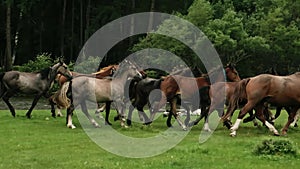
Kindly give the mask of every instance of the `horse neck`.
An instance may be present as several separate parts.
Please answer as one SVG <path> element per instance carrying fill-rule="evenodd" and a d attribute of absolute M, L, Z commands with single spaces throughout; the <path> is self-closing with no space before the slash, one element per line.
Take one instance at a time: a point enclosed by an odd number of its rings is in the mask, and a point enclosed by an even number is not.
<path fill-rule="evenodd" d="M 203 86 L 209 86 L 210 84 L 209 80 L 207 78 L 203 77 L 200 77 L 196 78 L 196 80 L 198 87 Z"/>
<path fill-rule="evenodd" d="M 129 74 L 125 72 L 126 73 L 121 74 L 119 77 L 115 78 L 114 77 L 114 81 L 115 81 L 121 84 L 125 84 L 125 81 L 126 83 L 128 76 L 129 78 Z"/>

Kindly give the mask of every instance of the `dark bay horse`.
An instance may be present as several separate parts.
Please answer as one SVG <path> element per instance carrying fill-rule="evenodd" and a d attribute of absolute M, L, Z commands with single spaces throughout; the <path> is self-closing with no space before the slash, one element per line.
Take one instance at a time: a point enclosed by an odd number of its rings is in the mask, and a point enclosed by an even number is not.
<path fill-rule="evenodd" d="M 231 129 L 231 135 L 235 136 L 240 123 L 243 118 L 247 112 L 252 109 L 255 109 L 256 113 L 256 117 L 258 117 L 275 135 L 279 135 L 278 131 L 277 131 L 273 125 L 266 121 L 263 115 L 264 105 L 266 103 L 270 103 L 277 106 L 290 107 L 290 111 L 287 123 L 282 130 L 282 134 L 285 135 L 287 132 L 289 125 L 293 122 L 296 112 L 300 107 L 300 89 L 298 85 L 300 82 L 300 72 L 298 72 L 288 76 L 278 76 L 266 74 L 262 74 L 251 78 L 242 83 L 237 91 L 236 95 L 243 95 L 247 97 L 247 102 L 244 107 L 240 111 L 238 117 L 235 123 Z"/>
<path fill-rule="evenodd" d="M 124 105 L 125 107 L 124 98 L 125 100 L 124 91 L 124 87 L 126 82 L 129 77 L 133 77 L 137 75 L 141 77 L 142 76 L 135 66 L 130 62 L 126 60 L 120 64 L 119 68 L 112 79 L 105 78 L 101 79 L 90 77 L 84 76 L 80 76 L 73 78 L 70 82 L 66 82 L 57 93 L 55 98 L 56 102 L 59 106 L 63 108 L 67 108 L 67 127 L 71 128 L 75 128 L 72 122 L 72 115 L 75 108 L 80 105 L 83 112 L 88 118 L 95 127 L 99 127 L 99 125 L 92 117 L 88 112 L 86 104 L 87 100 L 98 103 L 110 102 L 114 101 L 118 111 L 122 127 L 126 127 L 125 122 L 125 110 Z M 67 93 L 71 94 L 72 97 L 68 98 Z"/>
<path fill-rule="evenodd" d="M 65 76 L 70 79 L 72 76 L 67 68 L 67 65 L 61 61 L 51 67 L 47 68 L 36 73 L 31 73 L 15 71 L 11 71 L 0 74 L 1 85 L 0 98 L 2 98 L 9 108 L 12 115 L 15 117 L 15 110 L 9 101 L 11 97 L 18 93 L 22 93 L 32 95 L 36 95 L 29 110 L 27 111 L 26 115 L 29 119 L 31 117 L 31 113 L 41 96 L 48 97 L 48 92 L 52 85 L 57 74 L 61 74 Z"/>

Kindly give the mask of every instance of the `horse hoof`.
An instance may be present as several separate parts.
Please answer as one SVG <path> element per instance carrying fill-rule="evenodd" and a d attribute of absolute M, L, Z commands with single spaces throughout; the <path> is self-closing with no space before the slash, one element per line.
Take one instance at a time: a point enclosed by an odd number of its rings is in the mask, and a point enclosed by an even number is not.
<path fill-rule="evenodd" d="M 280 136 L 280 134 L 278 133 L 274 133 L 274 136 Z M 285 135 L 287 134 L 283 134 L 281 135 Z"/>
<path fill-rule="evenodd" d="M 121 125 L 121 127 L 126 128 L 124 129 L 130 128 L 126 125 Z"/>
<path fill-rule="evenodd" d="M 128 126 L 131 126 L 132 123 L 131 120 L 127 119 L 126 122 Z"/>
<path fill-rule="evenodd" d="M 71 124 L 67 125 L 68 128 L 75 129 L 77 127 L 73 125 L 74 124 L 69 125 Z"/>
<path fill-rule="evenodd" d="M 96 128 L 100 128 L 100 125 L 98 124 L 94 124 L 95 129 Z"/>
<path fill-rule="evenodd" d="M 235 137 L 236 135 L 236 131 L 234 131 L 230 133 L 231 138 L 232 137 Z"/>
<path fill-rule="evenodd" d="M 206 132 L 211 132 L 212 130 L 208 128 L 202 129 Z"/>
<path fill-rule="evenodd" d="M 109 126 L 113 125 L 111 123 L 106 121 L 105 124 L 106 125 L 111 125 Z"/>
<path fill-rule="evenodd" d="M 96 118 L 100 119 L 104 119 L 104 117 L 103 116 L 98 114 L 97 116 L 96 114 Z"/>
<path fill-rule="evenodd" d="M 286 131 L 282 131 L 282 135 L 285 136 L 287 135 L 287 132 Z M 275 136 L 279 136 L 279 133 L 274 133 Z"/>
<path fill-rule="evenodd" d="M 151 122 L 145 122 L 144 125 L 149 125 L 153 122 L 149 121 Z"/>
<path fill-rule="evenodd" d="M 119 116 L 115 116 L 114 118 L 114 122 L 115 121 L 119 120 Z"/>

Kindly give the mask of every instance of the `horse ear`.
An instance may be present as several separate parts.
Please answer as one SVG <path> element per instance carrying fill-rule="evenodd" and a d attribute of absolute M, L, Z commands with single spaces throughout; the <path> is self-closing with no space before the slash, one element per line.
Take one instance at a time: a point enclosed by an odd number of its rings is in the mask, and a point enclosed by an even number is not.
<path fill-rule="evenodd" d="M 60 57 L 59 59 L 59 63 L 62 64 L 64 63 L 63 58 L 64 57 Z"/>

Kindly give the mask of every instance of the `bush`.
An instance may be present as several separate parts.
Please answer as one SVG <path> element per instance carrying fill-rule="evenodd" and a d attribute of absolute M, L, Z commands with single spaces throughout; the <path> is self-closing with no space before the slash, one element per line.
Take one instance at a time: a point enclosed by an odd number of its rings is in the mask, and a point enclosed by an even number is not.
<path fill-rule="evenodd" d="M 17 67 L 14 67 L 18 70 L 24 72 L 35 72 L 44 69 L 53 65 L 53 61 L 51 57 L 51 54 L 43 53 L 36 56 L 35 60 L 30 60 L 29 62 Z"/>
<path fill-rule="evenodd" d="M 285 155 L 289 155 L 296 156 L 297 154 L 296 148 L 293 145 L 291 141 L 287 140 L 275 140 L 269 139 L 271 140 L 264 140 L 261 144 L 257 146 L 254 152 L 257 155 L 280 155 L 278 156 Z"/>

